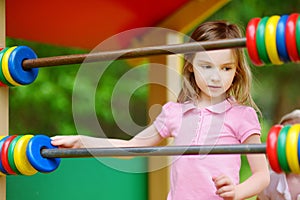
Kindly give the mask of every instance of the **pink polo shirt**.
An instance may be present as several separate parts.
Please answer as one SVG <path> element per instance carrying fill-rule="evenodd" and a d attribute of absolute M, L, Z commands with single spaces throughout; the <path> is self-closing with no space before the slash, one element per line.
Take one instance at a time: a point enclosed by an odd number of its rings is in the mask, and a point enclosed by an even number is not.
<path fill-rule="evenodd" d="M 199 145 L 203 144 L 207 145 L 224 144 L 238 144 L 242 143 L 251 135 L 256 133 L 259 134 L 261 130 L 257 115 L 253 108 L 246 106 L 239 105 L 229 100 L 226 100 L 218 104 L 201 109 L 188 102 L 183 104 L 171 102 L 164 105 L 162 111 L 154 122 L 154 125 L 163 138 L 173 137 L 174 141 L 172 145 Z M 239 172 L 241 163 L 239 154 L 231 155 L 207 155 L 173 156 L 170 179 L 171 183 L 170 191 L 168 195 L 168 200 L 199 200 L 223 199 L 215 194 L 216 189 L 212 180 L 212 176 L 218 176 L 222 174 L 226 174 L 232 179 L 235 184 L 239 184 Z"/>

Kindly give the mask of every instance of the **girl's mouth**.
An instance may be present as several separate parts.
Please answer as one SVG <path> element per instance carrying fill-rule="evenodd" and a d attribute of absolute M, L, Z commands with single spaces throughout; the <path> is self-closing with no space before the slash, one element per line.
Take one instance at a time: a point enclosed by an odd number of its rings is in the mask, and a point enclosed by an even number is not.
<path fill-rule="evenodd" d="M 220 86 L 218 86 L 208 85 L 209 88 L 212 88 L 217 89 L 222 87 Z"/>

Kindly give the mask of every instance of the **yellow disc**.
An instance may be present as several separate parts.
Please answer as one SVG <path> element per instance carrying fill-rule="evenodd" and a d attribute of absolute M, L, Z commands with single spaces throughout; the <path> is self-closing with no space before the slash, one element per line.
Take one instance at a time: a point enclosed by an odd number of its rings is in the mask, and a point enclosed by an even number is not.
<path fill-rule="evenodd" d="M 279 65 L 283 64 L 283 63 L 280 59 L 278 54 L 276 42 L 276 31 L 278 22 L 280 18 L 280 16 L 274 15 L 269 18 L 266 24 L 265 35 L 265 41 L 267 53 L 269 57 L 272 64 Z"/>
<path fill-rule="evenodd" d="M 293 173 L 300 173 L 300 168 L 298 160 L 298 140 L 300 128 L 300 124 L 294 124 L 296 125 L 292 125 L 288 132 L 286 140 L 286 155 L 288 164 L 290 168 Z"/>
<path fill-rule="evenodd" d="M 10 72 L 9 71 L 8 60 L 11 53 L 16 47 L 16 46 L 9 48 L 4 54 L 2 60 L 2 68 L 3 74 L 6 80 L 10 83 L 15 86 L 19 86 L 22 84 L 17 83 L 11 76 Z"/>
<path fill-rule="evenodd" d="M 6 176 L 6 174 L 5 174 L 0 171 L 0 176 Z M 0 138 L 0 140 L 6 136 L 1 135 Z"/>
<path fill-rule="evenodd" d="M 14 158 L 15 164 L 20 173 L 24 175 L 33 175 L 37 173 L 37 170 L 34 168 L 32 166 L 28 160 L 26 154 L 27 145 L 29 141 L 33 136 L 34 135 L 25 135 L 21 137 L 17 142 L 14 149 Z"/>

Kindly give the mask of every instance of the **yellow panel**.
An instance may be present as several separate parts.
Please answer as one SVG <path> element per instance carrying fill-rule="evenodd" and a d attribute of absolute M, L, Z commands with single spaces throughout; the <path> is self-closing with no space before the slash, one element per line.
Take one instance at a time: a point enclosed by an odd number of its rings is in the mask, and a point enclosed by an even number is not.
<path fill-rule="evenodd" d="M 163 27 L 175 30 L 183 33 L 187 33 L 188 32 L 204 20 L 214 13 L 219 9 L 229 2 L 229 0 L 191 0 L 181 8 L 172 15 L 168 17 L 168 18 L 158 25 L 159 27 Z"/>

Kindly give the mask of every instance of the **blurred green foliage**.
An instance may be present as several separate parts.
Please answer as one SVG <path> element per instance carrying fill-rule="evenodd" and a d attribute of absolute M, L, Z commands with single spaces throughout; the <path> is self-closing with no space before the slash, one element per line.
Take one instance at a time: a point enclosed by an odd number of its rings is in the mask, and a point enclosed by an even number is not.
<path fill-rule="evenodd" d="M 74 83 L 80 64 L 73 65 L 57 66 L 52 67 L 40 68 L 38 77 L 34 83 L 26 86 L 16 87 L 10 88 L 10 134 L 44 134 L 50 136 L 60 134 L 76 134 L 77 132 L 73 121 L 72 108 L 72 96 Z M 111 96 L 115 85 L 121 76 L 130 69 L 129 65 L 124 61 L 116 61 L 107 69 L 99 82 L 95 99 L 97 102 L 96 109 L 97 117 L 101 126 L 109 136 L 107 137 L 130 138 L 123 131 L 119 129 L 114 122 L 111 109 Z M 45 57 L 74 54 L 88 53 L 87 51 L 79 49 L 73 49 L 15 39 L 7 37 L 6 46 L 24 45 L 28 46 L 36 52 L 39 58 Z M 132 96 L 131 104 L 137 104 L 132 114 L 135 121 L 141 125 L 145 125 L 146 119 L 146 111 L 147 87 L 140 87 Z M 82 97 L 88 95 L 90 85 L 85 85 L 86 89 L 82 91 Z M 92 131 L 87 126 L 86 134 L 93 135 Z M 126 93 L 126 84 L 121 92 Z M 85 104 L 82 104 L 82 110 L 85 110 Z M 88 121 L 88 116 L 84 116 Z"/>

